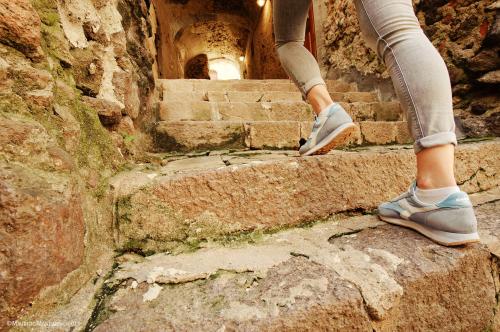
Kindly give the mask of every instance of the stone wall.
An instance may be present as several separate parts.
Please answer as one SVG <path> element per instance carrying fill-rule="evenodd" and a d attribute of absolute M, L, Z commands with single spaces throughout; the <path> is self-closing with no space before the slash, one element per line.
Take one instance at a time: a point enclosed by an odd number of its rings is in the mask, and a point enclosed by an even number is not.
<path fill-rule="evenodd" d="M 246 74 L 245 78 L 252 79 L 273 79 L 288 78 L 288 76 L 283 69 L 279 59 L 275 50 L 273 28 L 272 5 L 271 1 L 267 1 L 265 5 L 261 10 L 259 21 L 255 29 L 250 37 L 246 52 Z"/>
<path fill-rule="evenodd" d="M 107 179 L 123 167 L 128 154 L 138 153 L 133 144 L 141 138 L 136 128 L 145 128 L 153 116 L 149 103 L 154 94 L 151 48 L 153 34 L 146 2 L 129 0 L 104 1 L 100 0 L 0 0 L 0 276 L 0 330 L 4 330 L 6 321 L 13 319 L 26 309 L 65 301 L 100 269 L 109 270 L 113 245 L 112 205 L 107 190 Z"/>
<path fill-rule="evenodd" d="M 455 112 L 458 126 L 467 136 L 500 135 L 500 115 L 499 103 L 500 35 L 500 2 L 492 0 L 473 1 L 469 0 L 458 1 L 436 0 L 414 0 L 416 12 L 424 31 L 442 55 L 448 67 L 453 87 Z M 327 16 L 324 25 L 324 41 L 327 52 L 323 53 L 320 62 L 328 78 L 342 78 L 360 83 L 361 88 L 370 89 L 376 87 L 381 90 L 383 97 L 388 98 L 394 97 L 388 75 L 374 52 L 366 47 L 360 33 L 353 0 L 324 0 Z"/>

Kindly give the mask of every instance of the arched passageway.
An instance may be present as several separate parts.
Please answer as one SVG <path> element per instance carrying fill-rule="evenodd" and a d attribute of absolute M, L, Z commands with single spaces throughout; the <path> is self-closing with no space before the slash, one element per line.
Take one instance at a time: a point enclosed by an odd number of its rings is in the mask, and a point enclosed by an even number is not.
<path fill-rule="evenodd" d="M 158 22 L 158 61 L 160 77 L 168 79 L 187 78 L 233 79 L 237 78 L 258 79 L 270 79 L 287 78 L 286 74 L 282 69 L 275 53 L 272 26 L 272 7 L 271 0 L 154 0 Z"/>

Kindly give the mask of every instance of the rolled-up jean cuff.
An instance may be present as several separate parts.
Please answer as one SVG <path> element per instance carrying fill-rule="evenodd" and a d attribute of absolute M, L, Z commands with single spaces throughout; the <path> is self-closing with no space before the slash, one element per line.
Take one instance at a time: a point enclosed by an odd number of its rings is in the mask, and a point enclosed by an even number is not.
<path fill-rule="evenodd" d="M 419 152 L 426 148 L 429 148 L 442 145 L 450 144 L 457 145 L 457 140 L 456 136 L 454 132 L 443 132 L 424 137 L 418 140 L 414 144 L 414 149 L 415 153 Z"/>
<path fill-rule="evenodd" d="M 314 78 L 308 81 L 303 85 L 302 85 L 299 87 L 305 101 L 307 99 L 307 95 L 308 93 L 314 86 L 322 84 L 322 85 L 326 85 L 325 81 L 320 77 L 316 77 L 318 78 Z"/>

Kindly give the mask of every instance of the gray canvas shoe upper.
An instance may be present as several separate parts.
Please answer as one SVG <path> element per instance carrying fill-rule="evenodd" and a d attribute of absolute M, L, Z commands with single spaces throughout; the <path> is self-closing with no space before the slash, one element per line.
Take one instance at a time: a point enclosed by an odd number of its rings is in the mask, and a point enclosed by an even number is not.
<path fill-rule="evenodd" d="M 305 144 L 301 146 L 299 152 L 302 156 L 313 150 L 330 138 L 331 139 L 332 134 L 334 135 L 335 131 L 341 131 L 341 129 L 347 125 L 354 124 L 348 113 L 344 110 L 340 104 L 334 103 L 326 110 L 320 113 L 320 115 L 316 116 L 312 131 Z"/>
<path fill-rule="evenodd" d="M 385 221 L 412 228 L 438 242 L 445 244 L 460 244 L 460 242 L 473 242 L 479 239 L 477 232 L 477 222 L 473 208 L 468 196 L 465 192 L 460 191 L 452 194 L 440 202 L 433 204 L 426 204 L 418 200 L 415 194 L 416 187 L 416 183 L 413 183 L 409 190 L 398 197 L 388 202 L 381 204 L 378 209 L 380 218 Z"/>

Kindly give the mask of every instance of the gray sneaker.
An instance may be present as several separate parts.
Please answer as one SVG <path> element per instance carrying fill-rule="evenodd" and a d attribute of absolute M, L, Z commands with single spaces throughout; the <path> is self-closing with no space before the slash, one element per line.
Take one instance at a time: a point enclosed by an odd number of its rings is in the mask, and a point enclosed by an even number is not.
<path fill-rule="evenodd" d="M 356 127 L 351 118 L 343 108 L 338 103 L 334 103 L 328 110 L 324 111 L 318 116 L 316 117 L 312 131 L 308 139 L 305 144 L 301 146 L 299 151 L 300 155 L 305 156 L 321 154 L 325 154 L 335 147 L 343 145 L 348 142 L 355 131 Z"/>
<path fill-rule="evenodd" d="M 477 223 L 473 207 L 466 192 L 457 192 L 450 195 L 439 203 L 433 204 L 425 204 L 419 201 L 415 195 L 416 183 L 414 182 L 408 191 L 389 202 L 381 204 L 378 209 L 380 219 L 389 223 L 407 227 L 417 231 L 440 244 L 448 246 L 454 246 L 481 241 L 477 232 Z"/>

